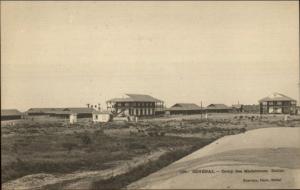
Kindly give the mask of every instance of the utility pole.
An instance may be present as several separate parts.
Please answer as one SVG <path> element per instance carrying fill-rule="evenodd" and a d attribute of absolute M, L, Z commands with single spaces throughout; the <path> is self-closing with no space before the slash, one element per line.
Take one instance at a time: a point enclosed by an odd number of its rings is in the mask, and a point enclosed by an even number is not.
<path fill-rule="evenodd" d="M 201 121 L 202 119 L 202 113 L 203 115 L 202 111 L 203 113 L 202 104 L 202 99 L 201 102 Z"/>

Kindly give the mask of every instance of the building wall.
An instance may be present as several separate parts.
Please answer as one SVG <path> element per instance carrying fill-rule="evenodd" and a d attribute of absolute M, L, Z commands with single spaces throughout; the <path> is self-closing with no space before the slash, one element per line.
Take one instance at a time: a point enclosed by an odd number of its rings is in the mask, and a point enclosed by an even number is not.
<path fill-rule="evenodd" d="M 69 117 L 70 124 L 73 124 L 77 122 L 77 115 L 75 114 L 70 114 Z"/>
<path fill-rule="evenodd" d="M 178 114 L 187 115 L 197 114 L 201 114 L 203 112 L 200 110 L 168 110 L 166 114 L 174 115 Z"/>
<path fill-rule="evenodd" d="M 106 122 L 110 121 L 110 114 L 93 114 L 93 122 Z"/>
<path fill-rule="evenodd" d="M 260 105 L 260 113 L 263 114 L 296 114 L 296 102 L 290 101 L 268 101 L 264 102 L 261 102 Z"/>
<path fill-rule="evenodd" d="M 116 102 L 108 107 L 108 110 L 110 110 L 117 113 L 118 114 L 126 116 L 151 116 L 155 115 L 156 105 L 154 102 Z"/>
<path fill-rule="evenodd" d="M 8 120 L 16 120 L 21 119 L 21 115 L 10 115 L 8 116 L 1 116 L 1 121 Z"/>
<path fill-rule="evenodd" d="M 229 108 L 227 109 L 206 109 L 206 112 L 209 113 L 227 113 L 231 112 L 231 109 Z"/>

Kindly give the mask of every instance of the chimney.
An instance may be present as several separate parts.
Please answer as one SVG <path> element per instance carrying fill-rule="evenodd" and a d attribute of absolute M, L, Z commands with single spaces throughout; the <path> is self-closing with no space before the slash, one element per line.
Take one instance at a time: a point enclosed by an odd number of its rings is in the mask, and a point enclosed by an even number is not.
<path fill-rule="evenodd" d="M 88 108 L 90 108 L 90 104 L 88 103 L 86 104 Z"/>
<path fill-rule="evenodd" d="M 101 111 L 101 106 L 100 105 L 102 104 L 98 103 L 98 110 Z"/>

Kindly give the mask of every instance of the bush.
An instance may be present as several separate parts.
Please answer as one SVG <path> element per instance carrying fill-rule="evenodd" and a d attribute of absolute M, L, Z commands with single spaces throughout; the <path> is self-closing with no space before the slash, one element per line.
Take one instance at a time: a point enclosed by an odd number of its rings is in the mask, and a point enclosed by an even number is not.
<path fill-rule="evenodd" d="M 92 143 L 92 140 L 89 135 L 85 134 L 81 136 L 80 136 L 82 143 L 82 144 L 87 145 L 88 145 Z"/>
<path fill-rule="evenodd" d="M 69 154 L 75 146 L 76 148 L 77 146 L 77 144 L 73 143 L 65 142 L 67 143 L 63 143 L 62 146 L 63 147 L 68 150 Z"/>

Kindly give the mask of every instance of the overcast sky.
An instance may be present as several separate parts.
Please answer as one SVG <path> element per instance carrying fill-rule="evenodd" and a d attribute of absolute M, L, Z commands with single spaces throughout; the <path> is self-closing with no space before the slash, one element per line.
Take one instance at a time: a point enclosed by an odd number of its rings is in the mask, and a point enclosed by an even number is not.
<path fill-rule="evenodd" d="M 221 1 L 209 2 L 127 2 L 69 2 L 21 2 L 1 2 L 1 98 L 2 108 L 15 108 L 26 110 L 31 107 L 50 107 L 83 106 L 87 103 L 101 103 L 104 107 L 104 102 L 110 98 L 118 97 L 125 93 L 136 93 L 149 94 L 165 101 L 168 106 L 178 102 L 191 102 L 206 105 L 213 103 L 235 104 L 239 102 L 245 104 L 254 104 L 260 99 L 274 92 L 281 92 L 298 100 L 299 60 L 299 14 L 297 1 L 249 2 L 240 1 L 236 2 Z"/>

